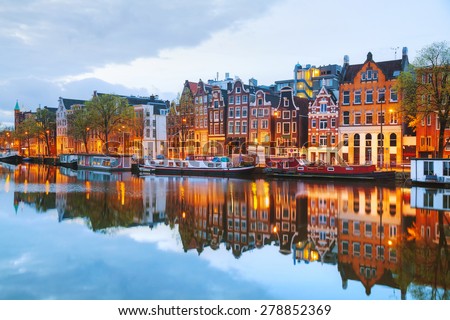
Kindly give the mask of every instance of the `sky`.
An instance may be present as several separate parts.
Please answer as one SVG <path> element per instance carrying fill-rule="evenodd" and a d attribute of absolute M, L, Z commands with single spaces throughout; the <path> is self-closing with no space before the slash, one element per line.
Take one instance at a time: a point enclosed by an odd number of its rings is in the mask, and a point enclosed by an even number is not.
<path fill-rule="evenodd" d="M 22 111 L 35 110 L 40 106 L 57 107 L 59 97 L 71 99 L 90 99 L 94 91 L 124 95 L 145 96 L 156 95 L 165 100 L 173 100 L 182 89 L 185 80 L 194 81 L 224 78 L 226 73 L 245 82 L 252 78 L 258 79 L 258 84 L 270 85 L 279 80 L 292 79 L 295 63 L 318 65 L 342 64 L 344 55 L 348 55 L 352 64 L 364 63 L 369 50 L 375 62 L 401 58 L 402 47 L 407 47 L 410 63 L 421 49 L 435 42 L 446 41 L 450 43 L 450 0 L 418 0 L 322 0 L 316 1 L 294 0 L 193 0 L 189 1 L 179 0 L 162 1 L 152 0 L 0 0 L 0 125 L 9 126 L 14 123 L 13 110 L 17 100 Z"/>

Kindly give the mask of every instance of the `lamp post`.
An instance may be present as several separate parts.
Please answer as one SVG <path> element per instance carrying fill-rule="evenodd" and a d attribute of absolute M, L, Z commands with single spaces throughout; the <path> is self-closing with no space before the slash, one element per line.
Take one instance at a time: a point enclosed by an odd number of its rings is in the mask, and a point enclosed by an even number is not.
<path fill-rule="evenodd" d="M 383 103 L 385 102 L 385 98 L 384 93 L 382 95 L 381 93 L 379 98 L 380 108 L 380 139 L 379 143 L 380 153 L 380 166 L 381 170 L 383 168 L 384 148 L 383 126 L 384 121 L 383 108 Z"/>
<path fill-rule="evenodd" d="M 181 158 L 184 159 L 185 157 L 185 152 L 184 147 L 185 149 L 185 132 L 186 118 L 183 117 L 182 119 L 181 136 Z"/>

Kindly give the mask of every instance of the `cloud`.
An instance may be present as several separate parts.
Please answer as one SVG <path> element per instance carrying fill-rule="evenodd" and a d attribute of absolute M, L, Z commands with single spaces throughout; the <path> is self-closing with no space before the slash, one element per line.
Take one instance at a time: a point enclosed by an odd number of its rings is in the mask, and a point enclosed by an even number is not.
<path fill-rule="evenodd" d="M 207 39 L 214 32 L 259 15 L 270 5 L 271 1 L 259 1 L 257 7 L 252 0 L 239 1 L 239 5 L 224 0 L 204 1 L 198 0 L 188 1 L 178 0 L 168 1 L 144 0 L 126 1 L 118 0 L 82 1 L 40 0 L 22 2 L 12 1 L 2 1 L 0 12 L 0 41 L 3 47 L 9 50 L 0 50 L 0 60 L 5 61 L 14 61 L 5 67 L 2 75 L 20 77 L 33 75 L 46 78 L 86 71 L 93 67 L 113 63 L 124 63 L 140 57 L 156 56 L 161 49 L 176 47 L 192 47 Z"/>

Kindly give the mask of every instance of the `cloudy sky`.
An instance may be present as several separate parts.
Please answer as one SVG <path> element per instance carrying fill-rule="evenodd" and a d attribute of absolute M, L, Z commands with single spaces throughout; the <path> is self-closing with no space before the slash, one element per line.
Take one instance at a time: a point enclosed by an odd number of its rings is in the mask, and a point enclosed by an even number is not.
<path fill-rule="evenodd" d="M 418 50 L 436 41 L 450 41 L 450 0 L 418 0 L 320 0 L 316 1 L 294 0 L 164 0 L 0 0 L 0 124 L 9 126 L 13 121 L 13 109 L 17 100 L 22 110 L 35 110 L 39 105 L 56 107 L 59 97 L 78 99 L 90 99 L 94 90 L 118 94 L 147 96 L 155 94 L 172 101 L 180 91 L 185 80 L 198 81 L 224 77 L 226 72 L 245 81 L 253 77 L 261 84 L 271 84 L 278 80 L 293 78 L 293 68 L 296 63 L 317 65 L 342 64 L 344 55 L 349 55 L 351 64 L 363 63 L 369 50 L 375 61 L 390 60 L 401 56 L 402 47 L 408 47 L 410 61 L 414 60 Z"/>

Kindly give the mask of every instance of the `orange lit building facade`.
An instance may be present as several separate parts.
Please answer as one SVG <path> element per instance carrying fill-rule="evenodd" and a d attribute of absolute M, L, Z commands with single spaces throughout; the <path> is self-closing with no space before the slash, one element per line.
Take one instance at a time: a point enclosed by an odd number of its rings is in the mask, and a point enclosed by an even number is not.
<path fill-rule="evenodd" d="M 327 163 L 335 163 L 338 155 L 338 133 L 339 109 L 336 98 L 332 91 L 328 91 L 323 85 L 313 102 L 309 107 L 308 114 L 309 127 L 308 125 L 308 159 L 311 161 L 319 161 Z"/>
<path fill-rule="evenodd" d="M 339 139 L 342 143 L 340 150 L 340 155 L 345 162 L 356 164 L 372 163 L 382 167 L 389 167 L 403 162 L 403 128 L 398 95 L 395 86 L 399 74 L 407 68 L 408 62 L 407 51 L 404 47 L 402 59 L 379 62 L 375 62 L 371 53 L 368 53 L 366 61 L 362 64 L 350 65 L 347 55 L 344 59 L 344 64 L 339 92 L 340 109 L 339 126 Z"/>

